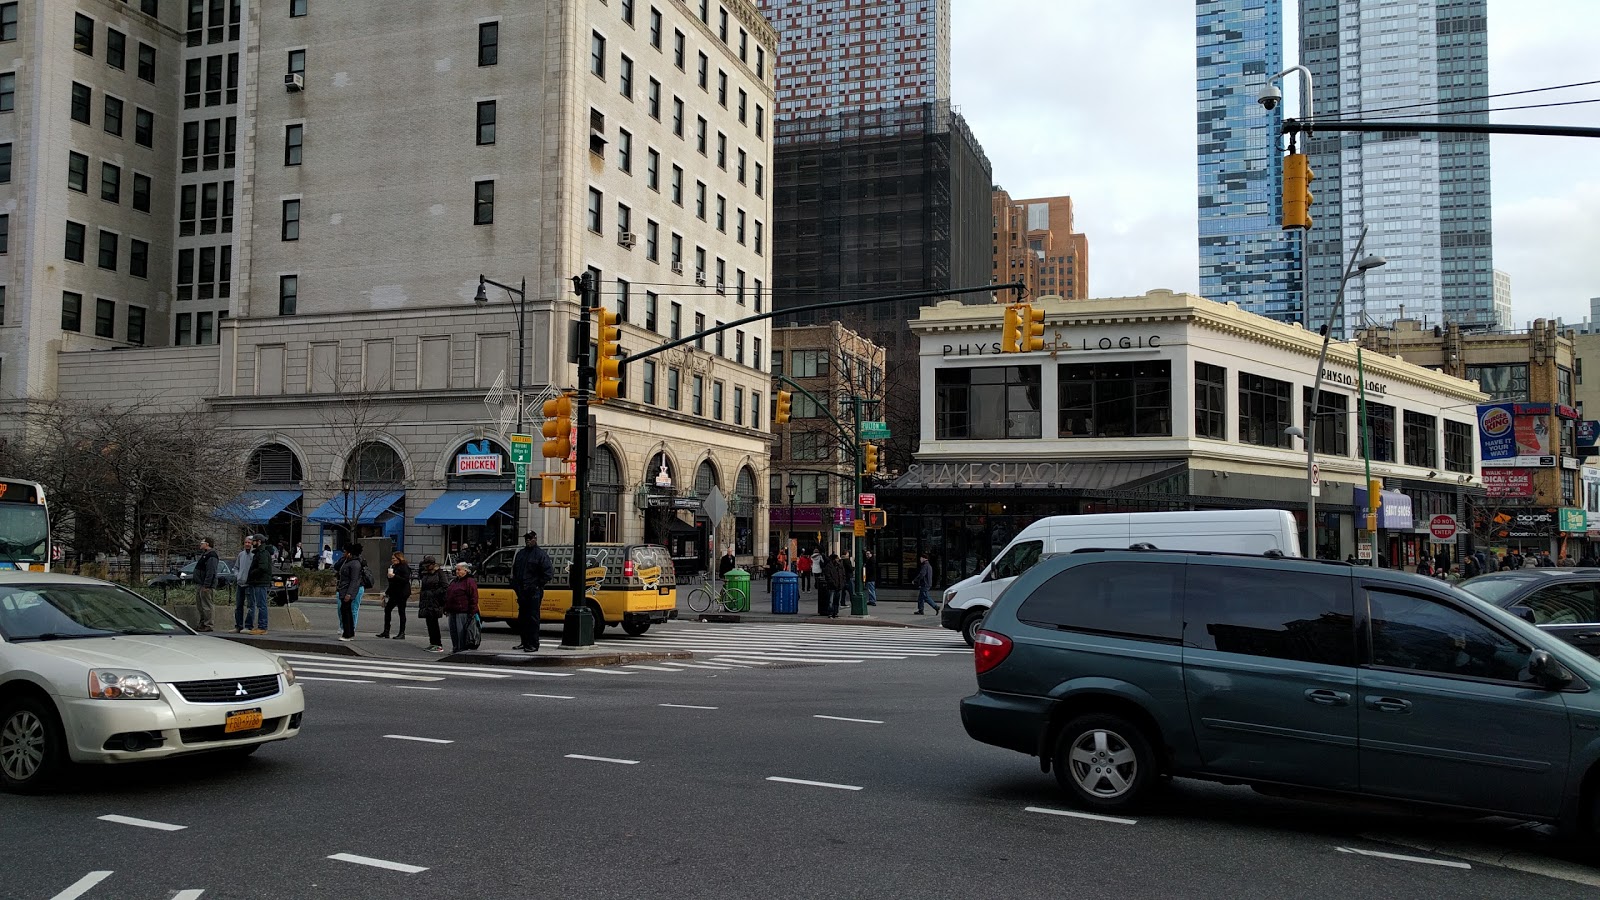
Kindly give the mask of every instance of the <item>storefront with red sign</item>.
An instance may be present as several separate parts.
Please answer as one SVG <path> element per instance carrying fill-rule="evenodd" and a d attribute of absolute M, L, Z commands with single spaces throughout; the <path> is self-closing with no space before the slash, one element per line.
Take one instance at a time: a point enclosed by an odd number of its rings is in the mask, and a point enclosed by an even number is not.
<path fill-rule="evenodd" d="M 451 456 L 451 466 L 446 478 L 446 490 L 414 518 L 415 524 L 437 526 L 444 530 L 442 545 L 449 555 L 460 557 L 464 548 L 471 547 L 475 557 L 484 549 L 521 545 L 516 532 L 520 500 L 514 489 L 514 471 L 507 448 L 492 440 L 484 439 L 463 444 Z"/>

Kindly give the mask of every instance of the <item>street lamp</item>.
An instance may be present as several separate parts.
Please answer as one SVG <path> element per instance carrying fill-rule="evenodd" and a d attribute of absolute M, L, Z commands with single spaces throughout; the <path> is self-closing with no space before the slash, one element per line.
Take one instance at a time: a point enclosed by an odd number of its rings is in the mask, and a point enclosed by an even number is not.
<path fill-rule="evenodd" d="M 1307 455 L 1308 498 L 1307 505 L 1307 527 L 1308 551 L 1312 559 L 1317 556 L 1316 523 L 1316 424 L 1320 411 L 1320 386 L 1329 350 L 1333 321 L 1342 314 L 1346 287 L 1351 277 L 1385 265 L 1387 259 L 1377 255 L 1369 255 L 1356 261 L 1363 247 L 1367 230 L 1364 226 L 1361 235 L 1343 272 L 1334 306 L 1323 329 L 1323 340 L 1317 365 L 1313 375 L 1313 388 L 1303 431 L 1300 435 L 1305 443 Z M 1302 430 L 1292 427 L 1287 431 L 1292 434 Z M 1374 542 L 1373 554 L 1375 560 L 1377 550 Z"/>
<path fill-rule="evenodd" d="M 788 526 L 789 534 L 787 542 L 788 546 L 789 565 L 794 568 L 795 564 L 794 556 L 797 549 L 793 546 L 794 522 L 794 505 L 798 486 L 791 476 L 786 486 L 789 506 Z"/>
<path fill-rule="evenodd" d="M 473 301 L 480 306 L 487 306 L 489 300 L 486 290 L 486 285 L 493 285 L 515 295 L 518 301 L 516 308 L 518 329 L 517 394 L 516 433 L 523 433 L 524 419 L 525 368 L 526 346 L 526 279 L 522 279 L 521 286 L 517 288 L 489 279 L 480 273 L 479 284 Z"/>

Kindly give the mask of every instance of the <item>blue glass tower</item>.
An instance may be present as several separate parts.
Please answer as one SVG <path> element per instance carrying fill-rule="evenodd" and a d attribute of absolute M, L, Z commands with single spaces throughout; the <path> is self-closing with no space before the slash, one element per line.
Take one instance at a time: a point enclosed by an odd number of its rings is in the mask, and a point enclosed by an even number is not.
<path fill-rule="evenodd" d="M 1200 289 L 1202 296 L 1221 302 L 1234 301 L 1242 308 L 1285 322 L 1301 322 L 1303 306 L 1300 234 L 1281 230 L 1279 223 L 1282 165 L 1277 136 L 1282 122 L 1282 106 L 1269 113 L 1261 108 L 1255 98 L 1265 80 L 1283 69 L 1282 0 L 1196 0 L 1197 138 Z"/>

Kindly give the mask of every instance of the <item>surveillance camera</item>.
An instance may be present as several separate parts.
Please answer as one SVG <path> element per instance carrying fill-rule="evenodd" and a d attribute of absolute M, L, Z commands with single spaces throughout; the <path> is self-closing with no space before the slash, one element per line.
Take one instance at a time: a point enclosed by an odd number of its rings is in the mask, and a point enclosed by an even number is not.
<path fill-rule="evenodd" d="M 1258 96 L 1258 101 L 1264 109 L 1270 112 L 1274 110 L 1282 100 L 1282 93 L 1276 86 L 1269 83 L 1261 91 Z"/>

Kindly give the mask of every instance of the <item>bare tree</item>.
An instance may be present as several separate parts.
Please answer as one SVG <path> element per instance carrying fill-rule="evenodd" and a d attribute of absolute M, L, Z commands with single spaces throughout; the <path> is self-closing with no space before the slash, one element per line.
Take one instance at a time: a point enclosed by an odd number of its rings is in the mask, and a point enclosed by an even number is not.
<path fill-rule="evenodd" d="M 397 407 L 384 401 L 383 392 L 390 388 L 387 374 L 370 383 L 362 383 L 357 373 L 337 364 L 337 371 L 326 373 L 324 383 L 333 386 L 332 396 L 318 407 L 318 423 L 311 444 L 317 449 L 322 465 L 314 464 L 307 472 L 307 487 L 333 496 L 339 518 L 337 524 L 348 540 L 354 537 L 360 522 L 383 512 L 382 498 L 388 491 L 404 489 L 405 472 L 397 453 L 384 440 L 398 421 Z M 344 460 L 334 472 L 326 464 L 329 460 Z"/>

